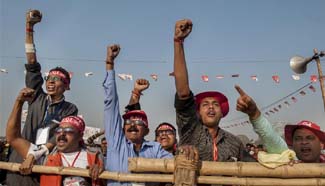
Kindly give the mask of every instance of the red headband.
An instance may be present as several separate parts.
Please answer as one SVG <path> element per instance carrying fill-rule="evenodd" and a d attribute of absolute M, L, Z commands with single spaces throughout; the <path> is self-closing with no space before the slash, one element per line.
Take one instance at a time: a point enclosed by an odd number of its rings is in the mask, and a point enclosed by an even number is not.
<path fill-rule="evenodd" d="M 76 128 L 79 132 L 80 134 L 84 134 L 83 133 L 85 129 L 85 124 L 84 120 L 80 117 L 76 116 L 70 116 L 63 118 L 61 122 L 60 123 L 61 126 L 63 123 L 67 123 L 71 125 Z"/>
<path fill-rule="evenodd" d="M 57 70 L 52 70 L 54 71 L 50 71 L 49 75 L 58 76 L 62 79 L 63 83 L 69 85 L 70 83 L 70 82 L 66 76 L 62 72 Z"/>

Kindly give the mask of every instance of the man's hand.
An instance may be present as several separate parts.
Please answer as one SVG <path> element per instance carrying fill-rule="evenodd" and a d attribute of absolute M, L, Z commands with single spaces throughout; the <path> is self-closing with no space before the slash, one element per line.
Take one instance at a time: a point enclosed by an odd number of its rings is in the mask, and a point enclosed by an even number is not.
<path fill-rule="evenodd" d="M 188 145 L 184 145 L 179 147 L 178 148 L 176 154 L 182 154 L 186 156 L 187 160 L 196 161 L 200 160 L 199 159 L 199 154 L 198 150 L 194 146 Z"/>
<path fill-rule="evenodd" d="M 137 79 L 135 82 L 134 86 L 134 90 L 139 92 L 141 95 L 141 92 L 147 89 L 148 87 L 149 89 L 150 84 L 148 80 L 144 79 Z"/>
<path fill-rule="evenodd" d="M 190 33 L 192 30 L 192 21 L 188 19 L 182 19 L 184 20 L 180 20 L 176 22 L 175 27 L 175 31 L 174 38 L 175 40 L 179 40 L 181 41 L 185 39 Z"/>
<path fill-rule="evenodd" d="M 25 103 L 23 102 L 27 101 L 29 102 L 32 101 L 35 95 L 35 91 L 33 89 L 29 88 L 25 87 L 27 88 L 23 88 L 20 92 L 17 98 L 15 99 L 21 103 Z"/>
<path fill-rule="evenodd" d="M 260 115 L 261 114 L 256 104 L 253 99 L 246 94 L 238 85 L 235 85 L 235 87 L 240 96 L 237 100 L 236 110 L 240 111 L 247 114 L 250 118 L 251 119 L 257 119 Z"/>
<path fill-rule="evenodd" d="M 29 155 L 22 163 L 20 167 L 19 168 L 20 173 L 23 175 L 27 175 L 32 173 L 32 170 L 34 162 L 34 157 L 33 155 Z"/>
<path fill-rule="evenodd" d="M 106 63 L 113 64 L 114 64 L 114 60 L 118 55 L 120 51 L 120 46 L 116 44 L 114 44 L 112 45 L 107 47 L 107 54 Z"/>
<path fill-rule="evenodd" d="M 38 10 L 29 10 L 26 14 L 26 23 L 29 24 L 31 25 L 29 26 L 33 26 L 39 22 L 41 22 L 42 16 L 41 12 Z"/>
<path fill-rule="evenodd" d="M 100 174 L 104 171 L 103 167 L 100 166 L 96 164 L 94 165 L 92 165 L 88 167 L 89 169 L 89 174 L 92 180 L 97 180 Z"/>

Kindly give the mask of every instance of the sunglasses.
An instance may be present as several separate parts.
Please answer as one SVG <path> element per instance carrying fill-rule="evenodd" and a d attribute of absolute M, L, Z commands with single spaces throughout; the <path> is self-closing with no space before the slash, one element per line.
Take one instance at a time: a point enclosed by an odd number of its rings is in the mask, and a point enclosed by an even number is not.
<path fill-rule="evenodd" d="M 160 130 L 156 131 L 156 136 L 161 136 L 165 134 L 166 135 L 173 135 L 176 133 L 172 130 L 168 129 L 169 130 Z"/>
<path fill-rule="evenodd" d="M 126 119 L 124 125 L 131 125 L 132 123 L 136 125 L 141 125 L 145 126 L 145 122 L 141 120 L 134 120 Z"/>
<path fill-rule="evenodd" d="M 55 131 L 56 134 L 64 133 L 65 134 L 74 134 L 75 132 L 75 130 L 73 128 L 69 127 L 64 127 L 66 128 L 60 127 L 58 127 Z"/>
<path fill-rule="evenodd" d="M 57 76 L 44 76 L 44 80 L 47 81 L 55 81 L 53 82 L 57 81 L 61 81 L 64 82 L 63 79 Z"/>

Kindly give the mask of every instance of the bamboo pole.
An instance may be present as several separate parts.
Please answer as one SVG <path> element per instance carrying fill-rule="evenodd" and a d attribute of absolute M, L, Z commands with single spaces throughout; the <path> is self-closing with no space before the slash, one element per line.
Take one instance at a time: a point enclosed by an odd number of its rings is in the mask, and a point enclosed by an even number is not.
<path fill-rule="evenodd" d="M 198 183 L 205 184 L 211 184 L 234 185 L 257 186 L 275 185 L 278 186 L 309 186 L 314 185 L 321 186 L 325 186 L 325 178 L 301 178 L 291 179 L 269 178 L 241 178 L 237 177 L 215 176 L 198 176 Z M 169 174 L 132 174 L 113 172 L 104 171 L 99 178 L 113 180 L 121 182 L 158 182 L 171 183 L 173 180 L 173 175 Z M 74 168 L 68 167 L 50 167 L 46 166 L 34 165 L 32 171 L 35 173 L 56 174 L 63 175 L 74 175 L 78 176 L 89 177 L 87 169 Z M 19 171 L 20 164 L 14 163 L 4 162 L 0 162 L 0 169 L 3 169 L 11 171 Z"/>
<path fill-rule="evenodd" d="M 316 177 L 325 178 L 325 164 L 315 163 L 300 163 L 293 166 L 285 165 L 286 166 L 281 166 L 275 169 L 266 168 L 258 163 L 252 162 L 215 162 L 203 161 L 202 166 L 200 171 L 200 175 L 219 175 L 238 176 L 243 177 L 247 176 L 254 177 L 264 177 L 287 178 L 314 178 Z M 172 173 L 174 170 L 174 159 L 155 159 L 133 158 L 129 158 L 129 171 L 134 172 L 155 172 Z"/>

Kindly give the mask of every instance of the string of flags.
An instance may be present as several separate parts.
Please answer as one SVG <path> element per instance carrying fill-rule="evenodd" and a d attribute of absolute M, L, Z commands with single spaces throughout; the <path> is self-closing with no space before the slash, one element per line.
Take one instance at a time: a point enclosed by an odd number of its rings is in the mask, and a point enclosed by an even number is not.
<path fill-rule="evenodd" d="M 261 108 L 261 112 L 263 112 L 266 117 L 270 117 L 271 115 L 276 114 L 280 112 L 285 108 L 290 108 L 293 104 L 297 103 L 299 98 L 298 96 L 302 97 L 307 95 L 308 92 L 316 93 L 316 89 L 312 82 L 311 82 L 306 85 L 290 94 L 271 104 L 265 107 Z M 244 126 L 250 125 L 250 124 L 249 120 L 245 119 L 248 117 L 244 117 L 244 118 L 237 119 L 235 122 L 231 122 L 231 124 L 226 124 L 226 126 L 222 126 L 220 127 L 226 129 L 230 128 Z"/>
<path fill-rule="evenodd" d="M 133 80 L 133 75 L 131 74 L 121 73 L 117 76 L 122 80 Z M 201 75 L 201 80 L 204 82 L 208 82 L 212 80 L 208 75 Z M 280 76 L 278 75 L 272 75 L 272 79 L 276 84 L 280 83 Z M 317 82 L 318 80 L 318 75 L 313 75 L 310 75 L 310 81 L 313 82 Z M 291 76 L 293 80 L 297 81 L 301 80 L 301 79 L 300 75 L 295 74 L 291 75 Z M 153 73 L 149 75 L 154 81 L 158 81 L 158 75 L 154 73 Z M 215 79 L 219 80 L 227 78 L 225 77 L 227 76 L 223 75 L 220 74 L 215 76 Z M 249 78 L 254 81 L 259 81 L 259 79 L 257 75 L 250 75 Z M 0 68 L 0 74 L 2 73 L 7 74 L 9 73 L 7 69 L 3 68 Z M 84 75 L 86 77 L 90 77 L 94 75 L 94 73 L 92 72 L 85 72 Z M 240 74 L 234 74 L 230 75 L 230 78 L 239 78 L 240 76 Z M 170 72 L 172 73 L 169 73 L 169 76 L 174 76 L 174 72 Z M 71 79 L 73 75 L 73 72 L 69 72 L 70 76 Z M 48 72 L 44 72 L 45 76 L 49 75 L 48 74 Z M 325 76 L 323 76 L 322 79 L 325 79 Z M 26 71 L 23 72 L 26 74 Z"/>

